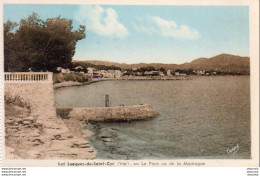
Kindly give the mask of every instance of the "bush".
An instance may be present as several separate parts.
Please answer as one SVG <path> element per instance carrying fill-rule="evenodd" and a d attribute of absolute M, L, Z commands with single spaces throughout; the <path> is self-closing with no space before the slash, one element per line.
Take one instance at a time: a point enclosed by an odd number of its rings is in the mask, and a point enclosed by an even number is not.
<path fill-rule="evenodd" d="M 83 82 L 83 77 L 78 75 L 75 75 L 77 81 L 79 82 Z"/>
<path fill-rule="evenodd" d="M 75 81 L 73 82 L 77 81 L 76 78 L 77 77 L 73 74 L 68 74 L 64 75 L 65 82 L 66 81 Z"/>
<path fill-rule="evenodd" d="M 82 79 L 83 77 L 83 82 L 85 82 L 89 81 L 89 77 L 87 75 L 83 75 Z"/>
<path fill-rule="evenodd" d="M 86 82 L 90 79 L 89 78 L 88 76 L 81 73 L 61 73 L 57 74 L 54 74 L 53 77 L 53 81 L 54 85 L 56 83 L 60 83 L 66 81 L 81 82 Z"/>
<path fill-rule="evenodd" d="M 6 104 L 10 104 L 25 108 L 30 109 L 30 104 L 22 99 L 19 95 L 11 96 L 13 95 L 5 94 L 4 96 L 4 100 Z"/>
<path fill-rule="evenodd" d="M 72 109 L 73 108 L 57 108 L 56 110 L 56 114 L 62 118 L 63 119 L 69 119 L 69 114 Z"/>

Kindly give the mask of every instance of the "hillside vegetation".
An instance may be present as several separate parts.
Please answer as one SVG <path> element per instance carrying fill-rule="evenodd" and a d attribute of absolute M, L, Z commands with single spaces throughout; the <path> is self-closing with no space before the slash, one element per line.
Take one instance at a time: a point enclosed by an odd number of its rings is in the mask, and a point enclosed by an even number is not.
<path fill-rule="evenodd" d="M 223 54 L 208 58 L 200 58 L 196 59 L 191 62 L 182 64 L 174 64 L 152 63 L 147 63 L 129 64 L 112 62 L 93 60 L 82 61 L 78 61 L 74 60 L 72 65 L 81 65 L 85 67 L 94 67 L 98 66 L 109 67 L 107 66 L 120 68 L 123 70 L 125 70 L 133 68 L 139 68 L 151 66 L 155 68 L 156 69 L 164 68 L 167 70 L 169 69 L 174 71 L 178 69 L 181 70 L 187 70 L 191 69 L 198 70 L 206 70 L 211 71 L 226 72 L 238 74 L 250 74 L 250 61 L 249 57 L 244 57 L 227 54 Z"/>

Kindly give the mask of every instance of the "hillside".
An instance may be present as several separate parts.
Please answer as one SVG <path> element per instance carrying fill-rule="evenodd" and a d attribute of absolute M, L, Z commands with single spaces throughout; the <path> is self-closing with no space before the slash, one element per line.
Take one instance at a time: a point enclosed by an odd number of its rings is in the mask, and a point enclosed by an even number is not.
<path fill-rule="evenodd" d="M 73 60 L 73 63 L 80 63 L 84 65 L 91 66 L 97 65 L 114 66 L 119 67 L 124 70 L 134 68 L 139 68 L 143 67 L 152 66 L 158 69 L 162 67 L 164 67 L 166 69 L 174 69 L 178 67 L 178 65 L 176 64 L 172 64 L 154 63 L 140 63 L 132 64 L 120 63 L 105 61 L 94 60 L 80 61 Z"/>
<path fill-rule="evenodd" d="M 249 74 L 250 72 L 250 61 L 249 57 L 244 57 L 227 54 L 222 54 L 209 58 L 200 58 L 196 59 L 189 63 L 179 64 L 174 64 L 152 63 L 146 63 L 130 64 L 111 62 L 94 60 L 82 61 L 72 61 L 75 63 L 84 63 L 84 65 L 97 65 L 114 66 L 119 67 L 124 70 L 126 69 L 135 68 L 139 68 L 143 67 L 152 66 L 157 69 L 163 67 L 167 70 L 168 69 L 174 70 L 178 69 L 185 70 L 191 69 L 200 70 L 213 70 L 223 72 L 244 73 Z"/>
<path fill-rule="evenodd" d="M 250 61 L 249 57 L 243 57 L 226 54 L 222 54 L 211 58 L 202 58 L 196 59 L 189 63 L 182 64 L 179 66 L 183 69 L 194 69 L 199 70 L 197 69 L 212 70 L 216 70 L 224 72 L 242 72 L 249 73 L 250 71 Z"/>

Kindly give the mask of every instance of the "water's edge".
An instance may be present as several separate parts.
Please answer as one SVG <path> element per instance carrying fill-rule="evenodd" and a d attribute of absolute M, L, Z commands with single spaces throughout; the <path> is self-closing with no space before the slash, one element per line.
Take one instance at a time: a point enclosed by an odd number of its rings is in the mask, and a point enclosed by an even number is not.
<path fill-rule="evenodd" d="M 55 94 L 56 100 L 56 104 L 60 107 L 91 107 L 104 106 L 104 95 L 109 93 L 112 107 L 120 104 L 129 105 L 148 103 L 160 114 L 158 117 L 145 121 L 98 123 L 88 123 L 87 128 L 95 133 L 88 139 L 97 152 L 97 159 L 161 159 L 184 158 L 221 158 L 230 159 L 239 158 L 250 159 L 250 91 L 249 76 L 226 76 L 224 77 L 203 77 L 190 80 L 174 81 L 107 81 L 92 85 L 58 89 Z M 226 151 L 237 145 L 239 144 L 239 150 L 234 157 Z"/>

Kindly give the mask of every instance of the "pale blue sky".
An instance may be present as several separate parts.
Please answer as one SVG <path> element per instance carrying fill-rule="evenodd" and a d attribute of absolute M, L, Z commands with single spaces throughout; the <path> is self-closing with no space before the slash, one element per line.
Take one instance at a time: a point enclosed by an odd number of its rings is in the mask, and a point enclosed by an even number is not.
<path fill-rule="evenodd" d="M 220 54 L 225 53 L 243 56 L 249 56 L 249 24 L 248 7 L 242 6 L 158 6 L 137 6 L 95 5 L 28 5 L 4 4 L 4 22 L 8 20 L 19 22 L 21 18 L 26 18 L 35 11 L 43 19 L 60 16 L 63 18 L 73 19 L 73 25 L 75 29 L 81 24 L 87 25 L 86 38 L 78 42 L 75 54 L 73 58 L 76 60 L 104 60 L 117 62 L 134 63 L 145 62 L 149 63 L 153 62 L 168 63 L 181 63 L 188 62 L 200 57 L 211 57 Z"/>

